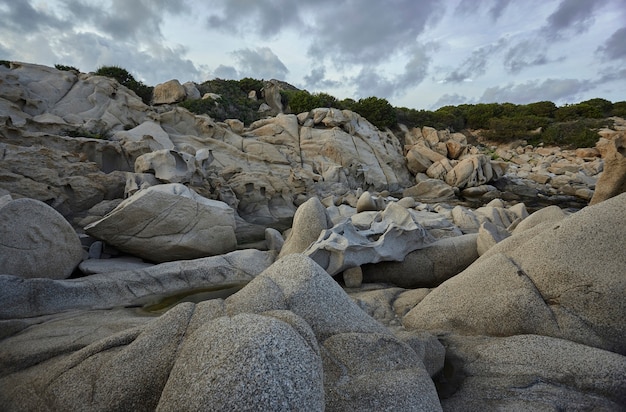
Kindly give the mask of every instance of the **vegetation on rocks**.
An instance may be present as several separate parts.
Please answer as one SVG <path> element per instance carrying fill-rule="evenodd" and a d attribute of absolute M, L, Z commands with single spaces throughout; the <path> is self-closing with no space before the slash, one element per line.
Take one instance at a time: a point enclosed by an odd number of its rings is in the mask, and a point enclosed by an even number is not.
<path fill-rule="evenodd" d="M 145 85 L 144 83 L 135 79 L 134 76 L 125 69 L 118 66 L 102 66 L 94 73 L 97 75 L 109 77 L 114 79 L 124 86 L 135 92 L 142 100 L 146 105 L 151 103 L 153 87 Z"/>
<path fill-rule="evenodd" d="M 217 101 L 210 98 L 202 99 L 193 99 L 184 101 L 179 105 L 196 114 L 207 114 L 217 121 L 221 121 L 231 118 L 236 118 L 247 124 L 259 119 L 261 116 L 258 110 L 262 102 L 248 97 L 249 92 L 254 90 L 259 97 L 263 87 L 263 81 L 249 78 L 245 78 L 240 80 L 233 80 L 215 79 L 204 82 L 198 85 L 198 89 L 202 95 L 209 93 L 213 93 L 221 96 Z"/>
<path fill-rule="evenodd" d="M 68 65 L 57 64 L 56 63 L 54 67 L 58 70 L 64 71 L 68 71 L 77 72 L 75 73 L 81 72 L 76 67 Z"/>

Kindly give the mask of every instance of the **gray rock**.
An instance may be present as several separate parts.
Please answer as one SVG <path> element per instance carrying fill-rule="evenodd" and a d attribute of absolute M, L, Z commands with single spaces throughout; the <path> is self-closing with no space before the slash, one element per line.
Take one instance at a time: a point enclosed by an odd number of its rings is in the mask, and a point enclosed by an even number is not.
<path fill-rule="evenodd" d="M 363 275 L 361 267 L 353 267 L 355 268 L 350 268 L 343 271 L 342 278 L 343 276 L 344 283 L 347 288 L 357 288 L 361 286 L 363 278 Z"/>
<path fill-rule="evenodd" d="M 443 409 L 447 411 L 510 410 L 540 411 L 549 410 L 588 410 L 621 411 L 626 403 L 626 357 L 614 353 L 564 340 L 534 335 L 523 335 L 508 337 L 460 336 L 450 335 L 441 338 L 445 345 L 449 361 L 447 380 L 439 385 Z"/>
<path fill-rule="evenodd" d="M 232 317 L 220 317 L 204 324 L 186 339 L 181 348 L 159 400 L 157 411 L 202 410 L 215 409 L 237 411 L 266 410 L 303 410 L 320 411 L 324 409 L 324 396 L 322 362 L 317 344 L 306 339 L 287 323 L 273 317 L 254 314 L 239 314 Z"/>
<path fill-rule="evenodd" d="M 122 203 L 102 219 L 85 227 L 87 233 L 112 245 L 122 251 L 151 261 L 158 262 L 197 258 L 225 253 L 234 250 L 236 243 L 234 211 L 224 203 L 202 197 L 181 184 L 169 184 L 150 187 L 140 191 Z"/>
<path fill-rule="evenodd" d="M 304 253 L 326 269 L 330 275 L 334 275 L 348 268 L 387 260 L 392 261 L 401 261 L 409 252 L 424 247 L 435 239 L 420 225 L 415 222 L 406 208 L 391 202 L 383 212 L 364 212 L 356 215 L 326 231 Z M 360 223 L 360 217 L 368 213 L 373 213 L 371 219 L 367 218 L 364 224 Z"/>
<path fill-rule="evenodd" d="M 0 319 L 18 319 L 79 309 L 105 309 L 127 305 L 139 306 L 155 304 L 172 295 L 197 291 L 230 287 L 247 283 L 269 266 L 276 256 L 272 253 L 253 250 L 244 250 L 229 253 L 225 255 L 185 261 L 169 262 L 147 268 L 130 271 L 95 275 L 77 279 L 57 280 L 37 278 L 25 280 L 17 276 L 0 275 Z"/>
<path fill-rule="evenodd" d="M 180 102 L 186 98 L 187 94 L 185 87 L 183 87 L 177 79 L 173 79 L 163 83 L 159 84 L 154 87 L 153 94 L 152 104 L 158 105 L 159 104 L 170 104 Z"/>
<path fill-rule="evenodd" d="M 490 248 L 496 244 L 510 236 L 510 234 L 507 230 L 496 225 L 490 222 L 483 222 L 479 229 L 476 246 L 477 248 L 478 255 L 482 255 Z"/>
<path fill-rule="evenodd" d="M 113 318 L 104 323 L 101 314 L 94 319 L 99 328 L 86 324 L 86 318 L 78 319 L 63 328 L 56 322 L 57 329 L 44 331 L 40 327 L 34 328 L 37 333 L 31 333 L 31 328 L 25 331 L 30 340 L 22 341 L 20 334 L 0 342 L 2 361 L 5 366 L 0 381 L 0 402 L 4 409 L 13 411 L 50 410 L 154 410 L 165 385 L 194 310 L 194 304 L 189 303 L 179 306 L 156 319 L 135 314 L 130 319 L 126 313 L 124 322 Z M 17 342 L 23 342 L 26 346 L 16 346 Z"/>
<path fill-rule="evenodd" d="M 261 313 L 275 309 L 289 310 L 304 319 L 313 331 L 317 340 L 324 348 L 321 352 L 324 368 L 324 380 L 326 408 L 330 410 L 391 410 L 406 409 L 439 410 L 439 404 L 433 384 L 415 352 L 396 338 L 382 325 L 370 317 L 348 298 L 341 288 L 323 269 L 310 259 L 300 254 L 291 254 L 279 260 L 239 292 L 226 299 L 225 304 L 226 312 L 231 316 L 240 313 Z"/>
<path fill-rule="evenodd" d="M 523 219 L 515 228 L 514 232 L 516 234 L 534 227 L 541 224 L 550 225 L 560 221 L 567 216 L 557 205 L 551 205 L 535 212 Z"/>
<path fill-rule="evenodd" d="M 624 130 L 620 132 L 616 132 L 605 130 L 600 134 L 604 136 L 597 142 L 597 148 L 601 152 L 604 163 L 604 169 L 597 182 L 593 196 L 588 204 L 592 205 L 622 193 L 626 192 L 626 138 Z"/>
<path fill-rule="evenodd" d="M 23 278 L 37 278 L 62 279 L 69 277 L 82 259 L 83 252 L 80 240 L 73 228 L 62 215 L 46 204 L 37 200 L 24 198 L 10 201 L 0 207 L 0 273 L 14 275 Z"/>
<path fill-rule="evenodd" d="M 440 285 L 405 316 L 403 323 L 406 327 L 422 330 L 443 329 L 465 334 L 504 336 L 530 333 L 561 338 L 624 354 L 626 347 L 623 337 L 626 333 L 626 304 L 623 298 L 626 257 L 624 246 L 626 240 L 622 225 L 626 218 L 626 193 L 586 208 L 552 225 L 540 226 L 515 234 L 494 246 L 463 272 Z"/>
<path fill-rule="evenodd" d="M 129 271 L 147 268 L 155 266 L 154 264 L 145 262 L 141 259 L 135 257 L 127 256 L 125 257 L 107 258 L 103 259 L 97 258 L 91 258 L 83 261 L 79 264 L 79 268 L 82 273 L 88 275 L 103 273 L 109 273 Z M 101 242 L 94 242 L 92 246 L 97 244 Z"/>
<path fill-rule="evenodd" d="M 325 208 L 317 197 L 313 197 L 298 207 L 294 216 L 292 228 L 280 252 L 279 258 L 294 253 L 301 253 L 319 238 L 321 232 L 329 228 L 329 223 Z"/>
<path fill-rule="evenodd" d="M 275 229 L 271 228 L 266 228 L 264 232 L 265 234 L 265 239 L 267 250 L 274 251 L 278 253 L 281 251 L 285 241 L 283 237 L 279 231 Z"/>
<path fill-rule="evenodd" d="M 395 262 L 382 262 L 374 264 L 367 264 L 362 266 L 364 282 L 372 283 L 379 282 L 390 283 L 405 288 L 434 287 L 463 271 L 478 258 L 477 247 L 477 234 L 468 234 L 460 236 L 441 239 L 421 249 L 408 253 L 403 261 Z"/>
<path fill-rule="evenodd" d="M 357 202 L 356 209 L 357 213 L 368 211 L 375 211 L 379 210 L 378 206 L 375 200 L 372 196 L 370 192 L 364 191 L 359 198 Z"/>

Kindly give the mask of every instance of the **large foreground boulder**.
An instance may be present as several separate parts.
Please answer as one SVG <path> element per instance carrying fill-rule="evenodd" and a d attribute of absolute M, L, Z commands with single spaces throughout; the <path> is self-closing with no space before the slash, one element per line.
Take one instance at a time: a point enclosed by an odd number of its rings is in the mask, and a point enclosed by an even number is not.
<path fill-rule="evenodd" d="M 78 235 L 62 215 L 46 204 L 37 200 L 24 198 L 10 201 L 0 206 L 0 274 L 10 274 L 25 278 L 39 278 L 64 279 L 70 276 L 82 259 L 83 251 Z"/>
<path fill-rule="evenodd" d="M 584 209 L 550 225 L 540 225 L 513 235 L 494 246 L 463 272 L 440 285 L 405 316 L 403 322 L 406 327 L 424 330 L 446 330 L 466 334 L 505 336 L 530 333 L 561 338 L 620 353 L 626 354 L 626 303 L 624 299 L 626 258 L 626 234 L 623 229 L 626 218 L 626 193 Z"/>
<path fill-rule="evenodd" d="M 139 191 L 119 205 L 102 219 L 85 227 L 87 233 L 112 245 L 123 251 L 151 261 L 160 262 L 197 258 L 221 254 L 234 250 L 236 246 L 234 211 L 225 203 L 200 196 L 182 184 L 168 184 L 154 186 Z"/>

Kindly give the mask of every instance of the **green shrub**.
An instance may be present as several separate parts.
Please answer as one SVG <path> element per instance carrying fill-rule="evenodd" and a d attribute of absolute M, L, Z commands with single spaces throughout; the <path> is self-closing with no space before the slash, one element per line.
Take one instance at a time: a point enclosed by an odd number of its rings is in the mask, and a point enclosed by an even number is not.
<path fill-rule="evenodd" d="M 395 109 L 385 98 L 369 97 L 368 98 L 360 99 L 355 103 L 353 110 L 365 118 L 374 125 L 380 129 L 397 125 L 397 114 Z"/>
<path fill-rule="evenodd" d="M 102 66 L 94 73 L 97 75 L 104 76 L 115 79 L 122 85 L 133 91 L 141 98 L 144 103 L 148 105 L 151 103 L 152 97 L 153 87 L 145 85 L 141 81 L 137 81 L 127 70 L 117 66 Z"/>
<path fill-rule="evenodd" d="M 57 64 L 56 63 L 54 67 L 58 70 L 63 71 L 67 71 L 80 72 L 78 69 L 72 66 Z"/>
<path fill-rule="evenodd" d="M 10 68 L 11 62 L 7 60 L 0 60 L 0 65 L 7 67 L 5 68 Z"/>
<path fill-rule="evenodd" d="M 508 142 L 523 139 L 529 139 L 538 133 L 534 132 L 539 128 L 544 128 L 549 125 L 551 120 L 548 118 L 536 116 L 516 116 L 518 117 L 495 118 L 490 119 L 489 128 L 481 134 L 490 140 L 500 142 Z"/>
<path fill-rule="evenodd" d="M 219 94 L 222 98 L 216 101 L 209 99 L 186 100 L 178 105 L 186 108 L 192 112 L 198 114 L 206 114 L 217 121 L 222 121 L 226 119 L 232 118 L 241 120 L 244 124 L 248 124 L 259 119 L 261 115 L 258 111 L 262 101 L 256 101 L 248 98 L 249 91 L 254 89 L 247 90 L 250 85 L 257 87 L 263 84 L 262 82 L 249 79 L 243 82 L 235 80 L 212 79 L 197 86 L 201 94 L 210 93 Z"/>
<path fill-rule="evenodd" d="M 611 116 L 616 116 L 624 118 L 626 118 L 626 101 L 620 101 L 613 104 L 612 109 Z"/>
<path fill-rule="evenodd" d="M 316 93 L 312 94 L 305 90 L 281 90 L 281 96 L 284 97 L 284 105 L 287 105 L 292 113 L 299 113 L 308 112 L 316 108 L 331 107 L 340 108 L 337 100 L 335 97 L 325 93 Z"/>
<path fill-rule="evenodd" d="M 598 130 L 603 127 L 611 126 L 612 122 L 604 120 L 586 119 L 582 119 L 573 121 L 554 123 L 544 129 L 538 139 L 529 143 L 534 144 L 541 142 L 567 148 L 594 147 L 599 138 Z"/>

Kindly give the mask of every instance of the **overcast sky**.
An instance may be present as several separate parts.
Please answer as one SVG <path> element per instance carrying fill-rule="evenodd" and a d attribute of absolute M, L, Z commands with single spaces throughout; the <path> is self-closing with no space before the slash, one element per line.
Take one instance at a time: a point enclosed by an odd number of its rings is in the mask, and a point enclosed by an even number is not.
<path fill-rule="evenodd" d="M 201 82 L 212 78 L 239 79 L 243 77 L 283 80 L 311 92 L 325 92 L 340 98 L 385 97 L 394 105 L 420 109 L 435 109 L 443 105 L 486 102 L 511 102 L 521 104 L 549 99 L 559 105 L 600 97 L 616 102 L 626 100 L 626 0 L 318 0 L 314 1 L 296 0 L 0 0 L 0 59 L 52 65 L 57 63 L 74 66 L 86 73 L 104 65 L 119 65 L 150 86 L 172 79 Z"/>

